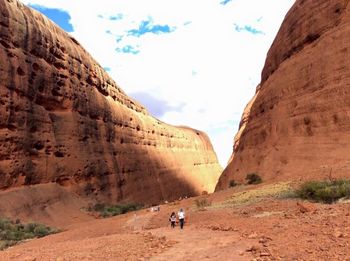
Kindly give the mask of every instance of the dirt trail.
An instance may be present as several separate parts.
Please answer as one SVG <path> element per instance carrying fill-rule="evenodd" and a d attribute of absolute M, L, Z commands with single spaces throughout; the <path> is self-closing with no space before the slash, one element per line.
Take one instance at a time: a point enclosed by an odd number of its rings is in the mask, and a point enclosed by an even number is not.
<path fill-rule="evenodd" d="M 156 220 L 166 215 L 165 210 L 161 213 L 151 213 L 144 211 L 113 218 L 91 222 L 81 223 L 80 228 L 71 229 L 62 233 L 27 242 L 0 252 L 0 260 L 40 261 L 97 260 L 196 260 L 200 259 L 221 260 L 250 260 L 245 256 L 241 256 L 247 247 L 247 245 L 240 241 L 239 234 L 231 232 L 213 231 L 209 229 L 201 228 L 197 228 L 193 225 L 186 226 L 182 231 L 178 226 L 173 230 L 169 226 L 151 229 L 145 228 Z"/>
<path fill-rule="evenodd" d="M 199 229 L 189 225 L 182 230 L 178 228 L 173 229 L 169 228 L 165 228 L 155 229 L 150 232 L 157 237 L 165 236 L 167 238 L 173 238 L 177 243 L 171 248 L 157 256 L 151 258 L 151 260 L 213 260 L 252 260 L 243 256 L 244 250 L 248 248 L 248 245 L 240 240 L 239 235 L 230 232 L 214 231 L 207 229 Z"/>
<path fill-rule="evenodd" d="M 215 231 L 203 228 L 198 228 L 194 225 L 185 226 L 182 230 L 178 226 L 173 229 L 169 226 L 146 230 L 143 229 L 152 224 L 152 219 L 165 217 L 164 213 L 153 213 L 140 216 L 135 215 L 127 221 L 127 225 L 135 229 L 136 233 L 149 233 L 158 238 L 169 241 L 172 247 L 150 258 L 150 260 L 196 260 L 200 259 L 221 260 L 251 260 L 247 257 L 243 257 L 245 251 L 250 245 L 246 242 L 241 241 L 239 234 L 231 231 Z"/>

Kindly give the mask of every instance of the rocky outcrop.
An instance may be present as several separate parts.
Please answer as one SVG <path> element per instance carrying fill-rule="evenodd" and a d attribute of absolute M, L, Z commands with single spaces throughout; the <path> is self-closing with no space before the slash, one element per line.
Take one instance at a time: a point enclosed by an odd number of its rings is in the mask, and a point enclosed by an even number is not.
<path fill-rule="evenodd" d="M 221 170 L 210 142 L 205 133 L 184 127 L 173 127 L 158 120 L 149 115 L 145 108 L 127 96 L 87 52 L 82 48 L 78 42 L 45 17 L 15 0 L 0 0 L 0 7 L 0 161 L 0 189 L 18 186 L 54 182 L 67 187 L 81 194 L 93 195 L 102 200 L 125 201 L 154 202 L 213 191 Z"/>
<path fill-rule="evenodd" d="M 348 0 L 329 1 L 325 0 L 317 1 L 298 0 L 288 13 L 268 53 L 263 71 L 260 87 L 257 91 L 253 102 L 243 119 L 243 123 L 236 138 L 233 155 L 229 164 L 224 171 L 217 185 L 217 189 L 228 188 L 230 180 L 243 182 L 247 174 L 253 172 L 261 176 L 265 181 L 288 180 L 297 180 L 342 177 L 350 175 L 350 106 L 350 7 Z"/>

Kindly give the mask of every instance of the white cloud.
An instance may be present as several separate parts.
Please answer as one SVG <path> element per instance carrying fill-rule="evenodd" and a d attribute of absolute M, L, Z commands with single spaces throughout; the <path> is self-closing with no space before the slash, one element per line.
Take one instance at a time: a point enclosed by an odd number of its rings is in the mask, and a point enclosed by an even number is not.
<path fill-rule="evenodd" d="M 243 109 L 252 96 L 259 81 L 266 54 L 286 13 L 295 0 L 233 0 L 224 5 L 220 4 L 221 0 L 127 0 L 101 0 L 97 1 L 75 0 L 21 0 L 25 3 L 39 4 L 51 8 L 61 8 L 69 13 L 74 30 L 73 34 L 101 65 L 111 69 L 109 73 L 122 88 L 128 93 L 148 92 L 156 98 L 167 102 L 169 106 L 178 106 L 185 103 L 181 111 L 172 110 L 162 116 L 161 120 L 178 125 L 186 125 L 206 131 L 210 137 L 222 165 L 225 166 L 232 152 L 233 140 Z M 127 31 L 138 28 L 141 22 L 151 18 L 154 25 L 167 25 L 175 29 L 172 33 L 156 34 L 148 33 L 139 37 L 127 36 Z M 131 46 L 140 51 L 138 54 L 115 52 L 116 47 L 121 49 L 126 46 Z M 235 30 L 235 24 L 240 28 L 248 26 L 264 33 L 262 34 L 253 34 L 241 29 L 241 33 Z M 122 19 L 112 20 L 98 17 L 99 14 L 104 17 L 115 16 L 122 13 Z M 117 36 L 123 36 L 122 40 L 117 43 Z"/>

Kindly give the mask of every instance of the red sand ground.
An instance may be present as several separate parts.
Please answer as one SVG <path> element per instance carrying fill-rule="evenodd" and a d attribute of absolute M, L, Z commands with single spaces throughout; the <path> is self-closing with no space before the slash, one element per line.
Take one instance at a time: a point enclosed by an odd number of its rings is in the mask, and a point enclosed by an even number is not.
<path fill-rule="evenodd" d="M 260 193 L 269 189 L 265 186 L 255 187 L 250 187 L 230 189 L 206 196 L 197 197 L 175 202 L 160 206 L 160 212 L 152 212 L 145 210 L 105 219 L 95 219 L 91 221 L 74 222 L 74 224 L 66 224 L 64 232 L 39 239 L 29 241 L 0 252 L 0 260 L 25 260 L 29 261 L 50 260 L 60 261 L 67 260 L 350 260 L 349 244 L 350 232 L 350 204 L 346 202 L 328 205 L 306 202 L 296 199 L 279 199 L 268 193 Z M 168 217 L 172 211 L 176 211 L 181 207 L 185 209 L 187 218 L 184 231 L 178 227 L 171 229 L 168 222 Z M 204 199 L 212 205 L 200 211 L 195 203 L 195 199 L 200 200 Z M 64 218 L 63 214 L 59 215 Z"/>

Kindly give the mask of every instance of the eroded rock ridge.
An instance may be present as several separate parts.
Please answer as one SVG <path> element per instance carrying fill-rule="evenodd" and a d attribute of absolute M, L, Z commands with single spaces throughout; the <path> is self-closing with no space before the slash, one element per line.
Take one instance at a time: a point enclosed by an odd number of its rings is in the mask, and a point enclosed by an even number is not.
<path fill-rule="evenodd" d="M 350 8 L 348 0 L 329 1 L 325 0 L 317 1 L 297 0 L 287 15 L 268 53 L 262 75 L 261 83 L 252 102 L 246 109 L 243 115 L 240 129 L 236 137 L 233 154 L 217 185 L 217 189 L 227 188 L 231 179 L 242 183 L 248 173 L 255 173 L 261 176 L 265 181 L 288 180 L 321 179 L 350 176 L 350 66 L 349 62 L 350 54 Z"/>
<path fill-rule="evenodd" d="M 67 187 L 81 194 L 94 195 L 100 199 L 148 202 L 154 202 L 213 191 L 221 169 L 206 133 L 183 127 L 173 127 L 152 117 L 145 108 L 124 93 L 93 58 L 85 51 L 75 39 L 66 33 L 44 16 L 15 0 L 0 0 L 0 7 L 0 161 L 0 189 L 19 186 L 54 182 Z"/>

